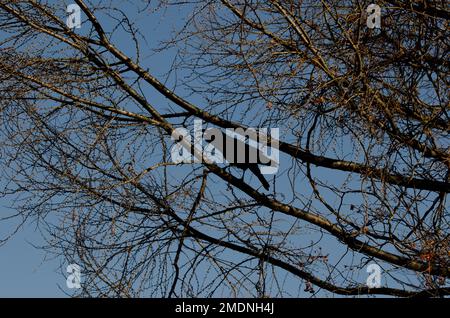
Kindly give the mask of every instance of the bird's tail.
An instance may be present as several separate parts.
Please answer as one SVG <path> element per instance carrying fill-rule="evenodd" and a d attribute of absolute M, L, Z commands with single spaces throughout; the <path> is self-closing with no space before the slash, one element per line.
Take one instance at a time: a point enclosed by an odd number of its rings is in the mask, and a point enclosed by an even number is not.
<path fill-rule="evenodd" d="M 252 171 L 259 180 L 263 186 L 266 190 L 269 190 L 270 186 L 268 182 L 262 174 L 258 166 L 257 165 L 253 168 L 255 169 L 251 169 Z"/>

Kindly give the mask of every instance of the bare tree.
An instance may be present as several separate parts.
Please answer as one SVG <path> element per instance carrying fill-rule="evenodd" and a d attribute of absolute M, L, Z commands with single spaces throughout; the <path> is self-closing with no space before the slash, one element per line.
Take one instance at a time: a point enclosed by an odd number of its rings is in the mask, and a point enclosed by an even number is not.
<path fill-rule="evenodd" d="M 79 263 L 83 270 L 82 296 L 231 296 L 258 296 L 263 297 L 345 295 L 443 296 L 449 294 L 449 222 L 447 194 L 450 190 L 449 121 L 448 93 L 449 53 L 448 13 L 445 1 L 376 1 L 382 7 L 381 28 L 370 29 L 367 24 L 369 0 L 287 1 L 270 0 L 172 1 L 74 1 L 82 10 L 82 28 L 68 28 L 65 1 L 0 0 L 0 102 L 3 179 L 8 181 L 3 195 L 15 197 L 16 220 L 37 222 L 46 235 L 49 251 L 63 256 L 67 263 Z M 202 119 L 206 126 L 219 128 L 272 127 L 280 128 L 280 171 L 269 178 L 270 190 L 266 192 L 254 177 L 240 178 L 239 172 L 214 163 L 174 164 L 170 155 L 172 131 L 177 128 L 191 129 L 195 119 Z M 142 19 L 161 19 L 161 31 L 176 27 L 172 35 L 156 45 L 152 33 L 143 29 Z M 366 286 L 366 265 L 374 262 L 382 267 L 382 286 Z M 173 62 L 167 57 L 166 74 L 158 76 L 148 52 L 158 55 L 174 54 Z M 171 14 L 180 20 L 169 22 Z"/>

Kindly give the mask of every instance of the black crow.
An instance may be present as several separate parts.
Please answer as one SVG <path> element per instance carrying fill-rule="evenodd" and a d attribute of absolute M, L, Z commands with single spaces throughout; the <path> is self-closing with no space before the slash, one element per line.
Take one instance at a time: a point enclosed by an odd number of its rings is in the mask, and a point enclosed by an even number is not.
<path fill-rule="evenodd" d="M 207 129 L 204 134 L 204 139 L 213 145 L 215 149 L 220 151 L 226 161 L 232 166 L 242 169 L 243 173 L 242 179 L 244 178 L 245 172 L 248 169 L 257 177 L 265 189 L 269 190 L 270 186 L 268 182 L 262 174 L 258 164 L 269 165 L 271 164 L 270 158 L 265 155 L 257 148 L 250 146 L 250 144 L 242 139 L 247 139 L 248 136 L 238 135 L 237 133 L 232 136 L 223 132 L 219 129 Z M 252 139 L 256 140 L 256 132 Z"/>

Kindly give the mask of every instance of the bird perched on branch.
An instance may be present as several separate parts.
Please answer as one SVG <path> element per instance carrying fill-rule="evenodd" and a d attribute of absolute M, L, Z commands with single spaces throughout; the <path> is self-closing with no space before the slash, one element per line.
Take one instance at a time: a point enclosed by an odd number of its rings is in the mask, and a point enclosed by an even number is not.
<path fill-rule="evenodd" d="M 243 171 L 242 179 L 244 178 L 246 170 L 249 169 L 258 179 L 266 190 L 269 190 L 270 186 L 268 182 L 263 175 L 259 167 L 259 164 L 266 165 L 271 165 L 271 159 L 264 154 L 260 149 L 253 147 L 246 141 L 250 139 L 249 135 L 245 136 L 235 133 L 231 135 L 218 129 L 207 129 L 204 133 L 205 140 L 213 145 L 217 151 L 219 150 L 224 159 L 232 166 L 242 169 Z M 256 132 L 253 140 L 256 140 Z"/>

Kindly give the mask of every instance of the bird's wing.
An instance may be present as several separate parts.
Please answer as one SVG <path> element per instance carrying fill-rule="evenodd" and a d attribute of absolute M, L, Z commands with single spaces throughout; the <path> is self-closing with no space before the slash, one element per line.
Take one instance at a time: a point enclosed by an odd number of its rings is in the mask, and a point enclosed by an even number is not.
<path fill-rule="evenodd" d="M 249 137 L 250 142 L 246 142 L 245 136 L 237 133 L 224 132 L 216 128 L 206 129 L 204 134 L 205 140 L 210 143 L 219 151 L 223 154 L 226 161 L 230 163 L 255 163 L 269 165 L 271 164 L 272 158 L 268 157 L 261 149 L 260 145 L 255 140 L 253 135 Z"/>

